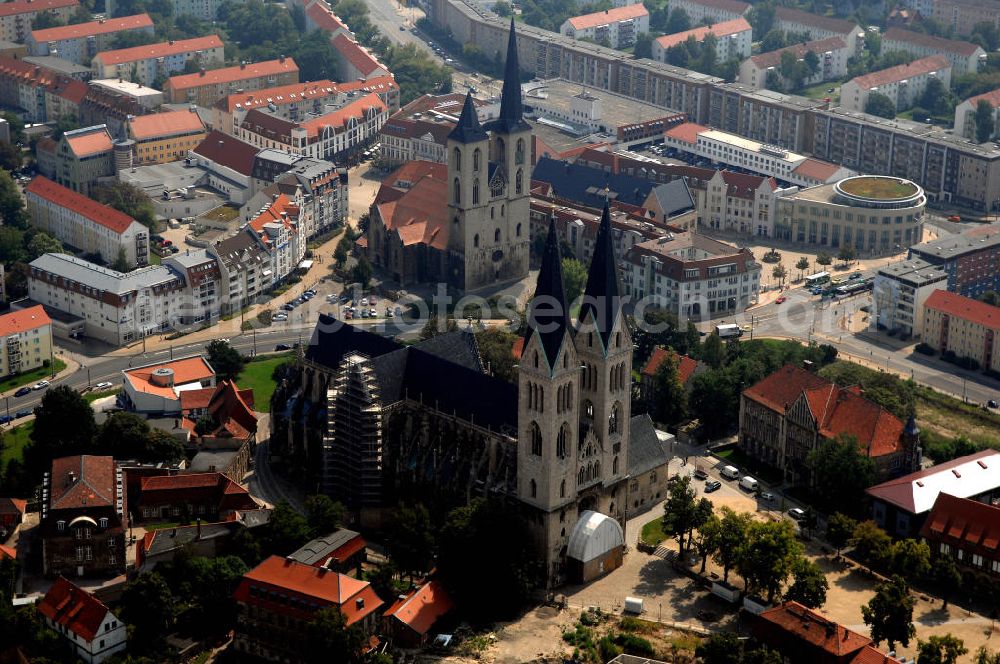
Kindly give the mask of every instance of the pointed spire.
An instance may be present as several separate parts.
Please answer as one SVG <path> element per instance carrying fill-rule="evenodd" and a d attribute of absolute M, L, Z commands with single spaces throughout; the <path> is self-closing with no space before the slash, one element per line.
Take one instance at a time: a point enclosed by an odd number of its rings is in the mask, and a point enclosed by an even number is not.
<path fill-rule="evenodd" d="M 525 347 L 533 334 L 538 334 L 549 368 L 553 366 L 565 334 L 569 327 L 568 309 L 566 305 L 558 237 L 554 215 L 550 220 L 548 235 L 543 254 L 534 297 L 529 304 L 528 330 L 525 336 Z"/>
<path fill-rule="evenodd" d="M 487 140 L 488 136 L 480 124 L 471 91 L 466 96 L 463 108 L 457 124 L 448 136 L 449 140 L 453 140 L 462 143 L 469 143 Z"/>
<path fill-rule="evenodd" d="M 604 344 L 604 349 L 608 348 L 610 336 L 622 305 L 621 291 L 619 287 L 616 260 L 613 245 L 609 203 L 606 199 L 604 206 L 589 272 L 583 301 L 578 318 L 583 322 L 588 312 Z"/>
<path fill-rule="evenodd" d="M 512 15 L 510 28 L 499 117 L 492 124 L 492 128 L 507 133 L 529 128 L 523 119 L 520 73 L 518 63 L 516 35 L 514 19 Z"/>

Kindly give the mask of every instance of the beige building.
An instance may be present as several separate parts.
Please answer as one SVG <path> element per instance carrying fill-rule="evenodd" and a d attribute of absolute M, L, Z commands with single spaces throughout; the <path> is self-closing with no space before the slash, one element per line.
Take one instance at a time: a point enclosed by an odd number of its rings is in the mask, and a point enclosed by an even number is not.
<path fill-rule="evenodd" d="M 864 31 L 856 22 L 824 16 L 788 7 L 779 6 L 775 8 L 775 14 L 773 27 L 788 33 L 808 34 L 810 39 L 815 40 L 836 36 L 842 38 L 851 50 L 852 55 L 859 52 L 863 45 L 864 39 Z"/>
<path fill-rule="evenodd" d="M 694 28 L 683 32 L 661 36 L 652 42 L 652 59 L 662 62 L 666 62 L 668 49 L 683 44 L 690 38 L 694 38 L 696 42 L 703 42 L 710 34 L 716 38 L 716 57 L 719 62 L 723 62 L 733 58 L 740 59 L 748 57 L 751 51 L 752 37 L 752 27 L 745 18 L 740 17 L 729 21 Z"/>
<path fill-rule="evenodd" d="M 752 5 L 740 0 L 671 0 L 669 7 L 671 12 L 679 10 L 683 10 L 689 18 L 691 25 L 710 24 L 727 21 L 746 16 Z"/>
<path fill-rule="evenodd" d="M 55 56 L 80 65 L 89 65 L 96 54 L 111 47 L 121 33 L 141 33 L 152 35 L 154 31 L 154 25 L 149 15 L 144 13 L 134 15 L 108 19 L 101 19 L 85 23 L 61 26 L 32 31 L 27 40 L 32 56 Z"/>
<path fill-rule="evenodd" d="M 840 93 L 840 102 L 842 107 L 849 110 L 864 112 L 871 93 L 879 93 L 889 98 L 893 103 L 897 111 L 907 110 L 918 101 L 931 80 L 936 78 L 942 82 L 946 89 L 950 87 L 952 68 L 950 61 L 942 55 L 933 55 L 915 61 L 856 77 L 841 86 Z"/>
<path fill-rule="evenodd" d="M 969 98 L 956 105 L 953 126 L 955 134 L 968 139 L 976 139 L 976 125 L 975 118 L 977 107 L 980 101 L 987 101 L 993 110 L 994 129 L 990 138 L 998 134 L 998 120 L 1000 120 L 1000 88 Z"/>
<path fill-rule="evenodd" d="M 591 38 L 598 43 L 605 43 L 612 48 L 625 48 L 634 44 L 638 35 L 649 31 L 649 13 L 641 2 L 569 18 L 563 23 L 559 31 L 564 35 L 577 39 Z"/>
<path fill-rule="evenodd" d="M 52 322 L 40 304 L 21 310 L 17 310 L 0 316 L 0 375 L 7 376 L 32 370 L 43 366 L 52 359 Z"/>
<path fill-rule="evenodd" d="M 104 124 L 66 132 L 57 142 L 47 138 L 39 141 L 37 151 L 38 168 L 41 174 L 59 184 L 81 194 L 88 195 L 101 177 L 114 176 L 115 170 L 112 138 Z"/>
<path fill-rule="evenodd" d="M 226 96 L 241 91 L 246 92 L 290 84 L 299 83 L 299 69 L 293 59 L 282 56 L 278 59 L 249 64 L 243 63 L 236 66 L 210 70 L 202 70 L 197 73 L 176 75 L 169 78 L 164 89 L 167 100 L 171 103 L 193 103 L 207 108 Z"/>
<path fill-rule="evenodd" d="M 73 11 L 79 4 L 78 0 L 17 0 L 10 2 L 0 3 L 0 40 L 12 42 L 24 42 L 32 30 L 32 25 L 38 14 L 45 12 L 50 12 L 60 21 L 64 23 L 69 19 Z"/>
<path fill-rule="evenodd" d="M 943 354 L 947 353 L 959 358 L 967 358 L 976 361 L 980 368 L 1000 372 L 1000 308 L 944 290 L 937 290 L 928 297 L 924 305 L 924 315 L 922 341 Z"/>
<path fill-rule="evenodd" d="M 207 131 L 198 114 L 192 110 L 181 110 L 134 117 L 128 124 L 129 137 L 135 141 L 135 164 L 140 165 L 167 163 L 179 160 L 187 156 L 189 151 L 197 147 L 207 135 Z"/>
<path fill-rule="evenodd" d="M 928 297 L 938 289 L 947 289 L 948 271 L 939 265 L 934 265 L 917 257 L 905 261 L 895 262 L 879 269 L 875 277 L 873 288 L 873 301 L 875 308 L 870 319 L 870 327 L 898 332 L 901 339 L 909 337 L 918 336 L 923 328 L 924 314 L 924 305 Z"/>
<path fill-rule="evenodd" d="M 911 181 L 884 176 L 857 176 L 844 179 L 834 184 L 812 187 L 778 200 L 775 237 L 788 241 L 828 247 L 853 246 L 859 251 L 871 255 L 897 252 L 919 242 L 922 238 L 923 215 L 926 199 L 923 189 Z"/>
<path fill-rule="evenodd" d="M 952 65 L 955 77 L 977 72 L 986 61 L 986 52 L 979 46 L 969 42 L 947 39 L 923 33 L 915 32 L 896 27 L 888 29 L 882 36 L 882 52 L 895 51 L 903 51 L 919 58 L 937 55 L 947 58 Z"/>
<path fill-rule="evenodd" d="M 100 52 L 93 59 L 91 65 L 95 79 L 119 78 L 140 83 L 146 86 L 152 86 L 157 79 L 164 79 L 175 73 L 183 71 L 189 60 L 194 60 L 207 69 L 224 63 L 224 46 L 222 41 L 216 34 L 192 39 L 171 41 L 116 50 Z"/>
<path fill-rule="evenodd" d="M 847 73 L 847 62 L 851 56 L 851 52 L 843 38 L 834 36 L 801 44 L 797 44 L 773 51 L 752 56 L 741 63 L 738 76 L 738 82 L 754 89 L 766 88 L 769 71 L 774 71 L 783 87 L 787 82 L 781 73 L 782 58 L 784 53 L 791 53 L 796 60 L 802 60 L 808 52 L 814 53 L 818 57 L 819 65 L 816 73 L 804 80 L 802 85 L 807 86 L 824 81 L 844 77 Z"/>

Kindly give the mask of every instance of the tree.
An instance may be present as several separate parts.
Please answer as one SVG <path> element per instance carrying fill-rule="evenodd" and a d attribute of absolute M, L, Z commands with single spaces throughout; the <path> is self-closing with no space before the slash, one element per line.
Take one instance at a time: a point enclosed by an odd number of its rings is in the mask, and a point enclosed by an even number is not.
<path fill-rule="evenodd" d="M 981 295 L 978 299 L 983 302 L 989 304 L 993 306 L 1000 306 L 1000 294 L 996 291 L 992 290 L 988 290 Z"/>
<path fill-rule="evenodd" d="M 340 240 L 336 246 L 334 255 L 335 267 L 342 270 L 348 258 L 352 243 L 352 242 L 346 233 Z"/>
<path fill-rule="evenodd" d="M 727 506 L 722 506 L 720 510 L 719 527 L 713 534 L 714 539 L 714 547 L 713 560 L 723 568 L 723 581 L 728 583 L 728 574 L 739 560 L 739 548 L 745 539 L 747 531 L 753 520 L 752 515 L 748 513 L 739 513 Z"/>
<path fill-rule="evenodd" d="M 683 476 L 673 482 L 670 486 L 668 492 L 668 497 L 664 505 L 664 515 L 662 525 L 663 532 L 677 539 L 679 552 L 682 556 L 685 551 L 685 540 L 693 530 L 706 522 L 712 513 L 711 502 L 704 498 L 697 500 L 697 492 L 691 485 L 690 477 Z"/>
<path fill-rule="evenodd" d="M 217 339 L 209 343 L 207 347 L 207 358 L 210 365 L 215 371 L 219 379 L 235 380 L 243 370 L 246 361 L 239 352 L 225 340 Z"/>
<path fill-rule="evenodd" d="M 882 641 L 887 641 L 889 650 L 895 650 L 895 643 L 900 643 L 906 648 L 916 631 L 912 621 L 914 600 L 910 595 L 906 581 L 898 575 L 894 575 L 891 580 L 878 584 L 874 595 L 867 605 L 861 606 L 864 622 L 871 628 L 871 636 L 876 645 L 880 645 Z"/>
<path fill-rule="evenodd" d="M 810 608 L 817 609 L 825 604 L 827 592 L 829 587 L 827 579 L 822 570 L 815 562 L 802 558 L 798 562 L 792 573 L 793 582 L 785 593 L 785 599 L 796 601 Z"/>
<path fill-rule="evenodd" d="M 784 48 L 787 44 L 785 33 L 781 30 L 776 28 L 772 28 L 765 33 L 761 41 L 761 52 L 770 52 Z"/>
<path fill-rule="evenodd" d="M 14 144 L 10 143 L 0 143 L 0 168 L 10 171 L 15 170 L 20 168 L 23 162 L 23 154 L 21 149 Z"/>
<path fill-rule="evenodd" d="M 60 140 L 64 133 L 80 128 L 80 125 L 75 115 L 68 114 L 60 116 L 53 129 L 52 139 L 56 141 Z"/>
<path fill-rule="evenodd" d="M 171 563 L 163 566 L 162 573 L 169 586 L 174 589 L 176 596 L 184 600 L 176 619 L 178 628 L 196 634 L 223 634 L 234 627 L 238 611 L 233 593 L 243 576 L 249 569 L 243 560 L 233 555 L 210 558 L 194 555 L 183 549 L 176 555 Z"/>
<path fill-rule="evenodd" d="M 195 424 L 194 433 L 198 436 L 204 436 L 210 433 L 216 428 L 216 424 L 210 415 L 206 414 L 198 418 Z"/>
<path fill-rule="evenodd" d="M 335 531 L 343 526 L 347 519 L 347 511 L 344 505 L 333 500 L 329 496 L 322 494 L 316 494 L 306 498 L 305 504 L 307 521 L 312 534 L 317 537 L 326 535 Z"/>
<path fill-rule="evenodd" d="M 652 58 L 652 43 L 659 35 L 652 32 L 643 32 L 637 35 L 633 49 L 633 53 L 636 58 Z"/>
<path fill-rule="evenodd" d="M 991 653 L 982 645 L 977 651 L 974 661 L 974 664 L 1000 664 L 1000 651 Z"/>
<path fill-rule="evenodd" d="M 0 230 L 0 261 L 8 265 L 13 263 L 24 262 L 27 260 L 27 253 L 24 246 L 25 232 L 15 227 L 3 226 Z"/>
<path fill-rule="evenodd" d="M 827 519 L 826 536 L 827 540 L 836 550 L 838 557 L 841 553 L 841 551 L 851 538 L 857 526 L 857 522 L 852 518 L 840 512 L 836 512 Z"/>
<path fill-rule="evenodd" d="M 515 359 L 512 352 L 514 344 L 518 337 L 514 334 L 499 327 L 490 327 L 475 333 L 476 344 L 483 362 L 495 376 L 511 383 L 517 383 L 518 378 Z"/>
<path fill-rule="evenodd" d="M 682 32 L 691 29 L 691 21 L 686 11 L 680 7 L 671 11 L 666 26 L 666 34 L 672 34 Z"/>
<path fill-rule="evenodd" d="M 124 273 L 130 271 L 130 268 L 124 246 L 119 246 L 119 248 L 115 260 L 110 264 L 111 269 Z"/>
<path fill-rule="evenodd" d="M 38 232 L 33 235 L 28 244 L 28 260 L 31 261 L 46 253 L 63 253 L 63 247 L 60 241 L 52 236 L 44 232 Z"/>
<path fill-rule="evenodd" d="M 772 272 L 772 277 L 778 281 L 779 288 L 783 286 L 784 280 L 787 276 L 787 270 L 782 264 L 778 264 L 773 267 Z"/>
<path fill-rule="evenodd" d="M 858 558 L 868 566 L 873 567 L 882 565 L 889 559 L 892 541 L 888 534 L 873 521 L 869 520 L 858 523 L 849 542 Z"/>
<path fill-rule="evenodd" d="M 150 432 L 145 443 L 145 455 L 144 460 L 151 461 L 178 461 L 184 457 L 184 448 L 182 443 L 174 436 L 168 432 L 161 429 L 151 428 Z"/>
<path fill-rule="evenodd" d="M 874 115 L 885 118 L 892 119 L 896 117 L 896 105 L 889 97 L 881 93 L 875 92 L 870 92 L 865 105 L 865 112 Z"/>
<path fill-rule="evenodd" d="M 726 354 L 725 346 L 717 333 L 713 332 L 705 337 L 701 350 L 701 357 L 704 362 L 714 369 L 718 369 L 722 367 L 725 360 Z"/>
<path fill-rule="evenodd" d="M 574 302 L 583 292 L 588 276 L 586 267 L 579 261 L 573 258 L 563 258 L 561 262 L 566 299 L 568 305 Z"/>
<path fill-rule="evenodd" d="M 364 661 L 363 650 L 367 638 L 359 623 L 348 627 L 344 614 L 336 607 L 329 607 L 316 612 L 312 620 L 307 624 L 303 641 L 305 660 L 310 664 L 323 664 L 333 661 L 348 664 L 359 664 Z"/>
<path fill-rule="evenodd" d="M 863 513 L 866 489 L 875 483 L 875 461 L 862 452 L 855 437 L 848 434 L 842 434 L 832 441 L 822 442 L 806 456 L 806 463 L 811 471 L 813 488 L 820 506 L 830 511 L 840 508 L 850 514 L 858 515 Z"/>
<path fill-rule="evenodd" d="M 758 648 L 745 652 L 740 664 L 783 664 L 785 660 L 779 651 L 767 649 L 766 645 Z"/>
<path fill-rule="evenodd" d="M 775 7 L 769 3 L 760 3 L 753 6 L 747 14 L 747 20 L 751 24 L 754 34 L 767 36 L 774 32 Z M 769 48 L 762 45 L 762 52 L 766 52 L 784 46 L 784 42 L 775 48 Z M 784 36 L 779 29 L 778 32 L 783 39 Z"/>
<path fill-rule="evenodd" d="M 40 30 L 55 27 L 59 27 L 64 24 L 52 10 L 46 10 L 36 14 L 34 19 L 31 24 L 32 30 Z"/>
<path fill-rule="evenodd" d="M 724 631 L 724 632 L 713 633 L 696 647 L 695 655 L 705 664 L 742 664 L 742 643 L 735 632 Z"/>
<path fill-rule="evenodd" d="M 111 414 L 105 422 L 99 427 L 95 442 L 95 452 L 120 458 L 145 458 L 144 449 L 150 433 L 150 427 L 146 419 L 134 413 L 122 411 Z"/>
<path fill-rule="evenodd" d="M 738 391 L 729 373 L 723 370 L 710 370 L 692 377 L 689 399 L 689 407 L 691 414 L 701 422 L 707 438 L 714 439 L 726 434 L 732 427 L 733 419 L 725 417 L 727 413 L 738 413 Z"/>
<path fill-rule="evenodd" d="M 102 184 L 95 187 L 92 192 L 92 197 L 99 202 L 106 204 L 137 220 L 151 230 L 155 230 L 156 217 L 152 202 L 143 190 L 135 186 L 124 182 L 116 181 L 109 184 Z"/>
<path fill-rule="evenodd" d="M 955 563 L 954 559 L 949 555 L 940 555 L 935 557 L 932 566 L 932 576 L 941 591 L 943 601 L 942 608 L 946 609 L 951 596 L 960 589 L 963 583 L 963 578 Z"/>
<path fill-rule="evenodd" d="M 71 388 L 63 385 L 50 388 L 44 393 L 40 405 L 34 409 L 35 421 L 30 436 L 31 443 L 25 453 L 29 474 L 39 474 L 47 470 L 54 458 L 91 453 L 97 429 L 92 408 L 81 395 Z"/>
<path fill-rule="evenodd" d="M 795 268 L 799 270 L 800 274 L 799 279 L 802 280 L 804 271 L 808 269 L 810 265 L 809 259 L 805 257 L 801 257 L 795 264 Z"/>
<path fill-rule="evenodd" d="M 284 556 L 293 552 L 312 539 L 312 532 L 305 517 L 298 513 L 286 501 L 281 501 L 274 508 L 267 524 L 263 526 L 260 541 L 261 554 L 265 556 L 274 555 Z"/>
<path fill-rule="evenodd" d="M 677 424 L 685 418 L 687 413 L 687 393 L 679 378 L 679 357 L 675 354 L 669 354 L 656 370 L 652 380 L 652 410 L 656 421 L 669 425 Z"/>
<path fill-rule="evenodd" d="M 25 207 L 24 200 L 13 179 L 8 171 L 0 169 L 0 218 L 4 225 L 17 229 L 23 229 L 27 227 L 28 216 Z"/>
<path fill-rule="evenodd" d="M 501 17 L 507 17 L 511 16 L 513 12 L 511 4 L 506 0 L 498 0 L 493 6 L 493 11 Z"/>
<path fill-rule="evenodd" d="M 745 581 L 747 592 L 765 592 L 768 603 L 773 603 L 774 599 L 802 556 L 802 546 L 796 538 L 795 531 L 790 521 L 783 520 L 779 522 L 753 522 L 748 526 L 745 539 L 740 545 L 736 568 Z"/>
<path fill-rule="evenodd" d="M 938 116 L 943 116 L 953 114 L 954 110 L 951 99 L 951 94 L 948 88 L 940 79 L 935 77 L 930 79 L 919 101 L 919 106 L 927 110 L 931 115 Z"/>
<path fill-rule="evenodd" d="M 434 530 L 427 508 L 420 503 L 412 507 L 401 505 L 397 508 L 389 525 L 389 547 L 390 555 L 401 571 L 411 574 L 415 572 L 422 573 L 429 570 L 432 563 L 435 544 L 433 534 Z"/>
<path fill-rule="evenodd" d="M 358 260 L 351 273 L 353 281 L 361 284 L 363 288 L 367 288 L 373 275 L 373 269 L 370 263 L 366 257 L 362 255 Z"/>
<path fill-rule="evenodd" d="M 854 246 L 850 245 L 842 245 L 838 252 L 838 259 L 846 263 L 851 263 L 857 258 L 857 252 Z"/>
<path fill-rule="evenodd" d="M 922 577 L 931 571 L 930 550 L 928 543 L 909 538 L 894 542 L 890 549 L 890 566 L 893 573 L 909 579 Z"/>
<path fill-rule="evenodd" d="M 832 256 L 828 253 L 824 251 L 820 251 L 817 255 L 815 262 L 821 266 L 826 267 L 832 264 L 833 260 Z"/>
<path fill-rule="evenodd" d="M 130 644 L 140 644 L 140 650 L 153 647 L 167 634 L 174 615 L 175 599 L 166 581 L 160 573 L 155 571 L 140 576 L 126 586 L 121 598 L 121 615 L 123 620 L 133 628 L 130 632 Z"/>
<path fill-rule="evenodd" d="M 962 640 L 949 634 L 938 636 L 930 636 L 927 641 L 918 640 L 918 647 L 917 664 L 956 664 L 959 657 L 968 653 L 968 649 L 964 645 Z"/>
<path fill-rule="evenodd" d="M 976 139 L 978 143 L 985 143 L 991 139 L 995 131 L 995 119 L 993 107 L 989 101 L 980 99 L 976 106 L 974 118 L 976 133 Z"/>

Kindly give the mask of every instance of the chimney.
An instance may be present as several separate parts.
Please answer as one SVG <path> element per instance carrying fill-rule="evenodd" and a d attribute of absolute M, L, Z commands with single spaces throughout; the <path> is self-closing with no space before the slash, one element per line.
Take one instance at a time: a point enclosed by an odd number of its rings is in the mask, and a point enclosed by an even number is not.
<path fill-rule="evenodd" d="M 168 41 L 169 45 L 173 45 L 175 40 L 171 39 L 169 40 Z"/>
<path fill-rule="evenodd" d="M 67 484 L 65 485 L 69 486 L 73 485 L 76 481 L 76 473 L 72 471 L 70 471 L 67 476 Z"/>
<path fill-rule="evenodd" d="M 282 65 L 285 61 L 286 56 L 283 54 L 282 54 L 280 55 L 279 56 L 279 61 Z"/>
<path fill-rule="evenodd" d="M 206 70 L 203 68 L 202 67 L 199 71 L 199 75 L 200 77 L 204 77 L 206 74 Z"/>
<path fill-rule="evenodd" d="M 240 66 L 241 70 L 245 70 L 246 66 L 246 62 L 244 61 L 240 63 Z"/>
<path fill-rule="evenodd" d="M 356 603 L 356 610 L 360 610 L 364 608 L 364 598 L 357 598 Z"/>

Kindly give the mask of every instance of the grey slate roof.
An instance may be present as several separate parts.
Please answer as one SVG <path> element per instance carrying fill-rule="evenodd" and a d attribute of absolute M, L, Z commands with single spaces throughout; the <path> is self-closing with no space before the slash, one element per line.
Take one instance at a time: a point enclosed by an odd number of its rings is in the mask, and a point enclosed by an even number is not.
<path fill-rule="evenodd" d="M 630 421 L 630 435 L 628 445 L 628 469 L 629 475 L 634 477 L 669 462 L 669 452 L 667 444 L 659 440 L 653 422 L 648 414 L 633 416 Z"/>
<path fill-rule="evenodd" d="M 682 179 L 677 179 L 669 182 L 660 184 L 652 189 L 652 193 L 663 212 L 669 216 L 673 216 L 679 213 L 694 209 L 694 202 L 686 182 Z"/>
<path fill-rule="evenodd" d="M 183 276 L 167 266 L 149 266 L 126 273 L 122 273 L 66 254 L 54 253 L 46 253 L 31 262 L 30 266 L 94 288 L 100 291 L 105 291 L 117 294 L 124 294 L 178 280 L 183 283 Z"/>
<path fill-rule="evenodd" d="M 287 557 L 305 564 L 313 565 L 329 555 L 334 551 L 355 538 L 360 537 L 360 533 L 346 529 L 340 529 L 328 535 L 313 539 Z"/>
<path fill-rule="evenodd" d="M 606 198 L 606 193 L 608 198 L 632 205 L 641 205 L 657 183 L 648 179 L 621 174 L 608 173 L 599 168 L 542 157 L 538 160 L 530 179 L 547 183 L 551 185 L 557 196 L 592 207 L 602 207 Z"/>

